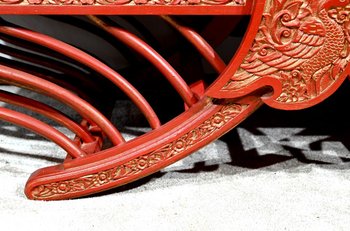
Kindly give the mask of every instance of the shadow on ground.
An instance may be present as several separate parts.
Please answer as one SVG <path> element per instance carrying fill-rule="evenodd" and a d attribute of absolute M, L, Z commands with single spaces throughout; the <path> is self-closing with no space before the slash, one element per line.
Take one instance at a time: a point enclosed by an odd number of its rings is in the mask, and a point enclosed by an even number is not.
<path fill-rule="evenodd" d="M 299 167 L 312 164 L 322 168 L 335 169 L 349 169 L 350 155 L 350 137 L 348 133 L 349 124 L 347 108 L 347 101 L 350 97 L 348 93 L 350 89 L 350 85 L 347 81 L 335 94 L 324 102 L 312 108 L 299 111 L 282 111 L 269 108 L 264 106 L 241 124 L 212 145 L 200 150 L 181 162 L 162 171 L 145 178 L 102 194 L 107 194 L 132 190 L 143 190 L 155 187 L 167 187 L 173 184 L 186 183 L 186 179 L 196 179 L 200 181 L 217 177 L 236 174 L 257 169 L 264 171 L 298 171 Z M 9 130 L 8 135 L 27 137 L 33 139 L 40 138 L 18 131 Z M 128 133 L 139 136 L 143 131 L 124 130 Z M 17 155 L 19 158 L 25 154 L 11 151 L 11 155 Z M 45 159 L 57 163 L 57 158 L 49 157 Z M 168 181 L 164 184 L 158 184 L 154 186 L 153 182 Z M 6 132 L 6 127 L 0 126 L 0 131 Z M 32 158 L 38 158 L 34 154 Z"/>

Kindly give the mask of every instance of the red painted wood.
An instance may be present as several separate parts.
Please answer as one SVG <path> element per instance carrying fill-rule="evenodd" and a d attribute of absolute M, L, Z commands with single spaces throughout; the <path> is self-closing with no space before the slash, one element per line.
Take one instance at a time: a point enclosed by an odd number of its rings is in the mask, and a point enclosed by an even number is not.
<path fill-rule="evenodd" d="M 151 47 L 136 36 L 131 33 L 116 26 L 110 25 L 106 22 L 99 18 L 95 16 L 88 16 L 90 20 L 91 20 L 104 30 L 111 34 L 117 39 L 136 51 L 154 65 L 164 76 L 168 80 L 183 99 L 187 106 L 191 106 L 198 101 L 197 100 L 194 95 L 190 88 L 175 69 L 157 52 Z"/>
<path fill-rule="evenodd" d="M 64 165 L 51 167 L 40 170 L 34 173 L 27 183 L 26 188 L 26 194 L 30 199 L 55 200 L 71 198 L 87 195 L 128 183 L 155 172 L 192 153 L 199 148 L 217 138 L 238 124 L 261 105 L 261 100 L 257 97 L 251 97 L 242 100 L 222 102 L 224 104 L 213 104 L 210 99 L 205 98 L 175 119 L 167 124 L 158 129 L 122 146 L 109 149 L 102 151 L 99 155 L 89 156 L 71 161 Z M 74 185 L 79 185 L 79 187 L 74 187 Z M 64 171 L 60 170 L 63 166 Z"/>
<path fill-rule="evenodd" d="M 7 92 L 0 90 L 0 101 L 28 109 L 34 112 L 36 112 L 49 118 L 61 124 L 69 129 L 82 139 L 82 141 L 89 143 L 96 141 L 93 137 L 89 132 L 74 121 L 69 118 L 59 111 L 53 108 L 38 101 L 18 95 Z"/>
<path fill-rule="evenodd" d="M 109 6 L 104 0 L 68 0 L 62 6 L 53 0 L 50 6 L 47 0 L 0 0 L 6 4 L 0 6 L 1 13 L 18 14 L 50 14 L 157 15 L 238 15 L 251 15 L 250 23 L 240 47 L 228 65 L 223 62 L 212 47 L 221 43 L 235 26 L 239 26 L 236 20 L 223 25 L 228 17 L 212 20 L 204 30 L 202 34 L 194 28 L 188 27 L 169 16 L 161 16 L 196 48 L 200 55 L 210 63 L 219 74 L 218 78 L 205 90 L 203 80 L 199 79 L 196 86 L 190 87 L 185 84 L 186 79 L 178 74 L 172 66 L 149 45 L 125 29 L 110 25 L 93 16 L 89 17 L 105 30 L 148 59 L 161 71 L 177 90 L 187 104 L 187 110 L 162 126 L 156 114 L 142 95 L 124 78 L 100 61 L 73 47 L 60 41 L 38 33 L 6 25 L 0 26 L 0 33 L 25 40 L 49 48 L 90 68 L 109 79 L 125 93 L 140 109 L 148 120 L 153 130 L 126 143 L 116 128 L 100 113 L 71 92 L 48 81 L 21 71 L 21 67 L 0 65 L 0 80 L 6 82 L 35 90 L 60 100 L 84 116 L 89 121 L 75 128 L 69 119 L 54 111 L 42 112 L 46 106 L 39 104 L 29 107 L 29 101 L 4 94 L 3 100 L 39 111 L 69 126 L 84 140 L 93 139 L 98 132 L 100 139 L 86 146 L 78 139 L 74 141 L 62 140 L 59 134 L 52 132 L 53 128 L 15 112 L 3 110 L 2 118 L 31 129 L 51 139 L 63 147 L 70 155 L 62 164 L 41 169 L 32 174 L 26 185 L 25 192 L 29 199 L 48 200 L 68 199 L 92 194 L 128 183 L 153 173 L 188 155 L 224 134 L 236 126 L 264 103 L 272 107 L 288 110 L 300 109 L 313 106 L 327 98 L 339 87 L 350 71 L 348 63 L 350 59 L 350 38 L 348 30 L 350 26 L 350 0 L 189 0 L 172 0 L 168 2 L 153 0 L 117 0 Z M 115 146 L 101 151 L 103 134 L 113 141 Z M 35 125 L 40 125 L 40 129 L 35 130 Z M 87 155 L 81 150 L 89 150 Z M 193 94 L 199 99 L 194 100 Z M 33 122 L 29 124 L 25 119 Z"/>
<path fill-rule="evenodd" d="M 212 20 L 201 33 L 201 34 L 209 44 L 215 47 L 221 44 L 240 23 L 242 20 L 244 16 L 242 15 L 234 15 L 234 17 L 230 16 L 226 16 L 214 17 Z"/>
<path fill-rule="evenodd" d="M 247 34 L 236 57 L 232 60 L 227 70 L 208 90 L 207 94 L 216 98 L 232 98 L 239 97 L 255 90 L 263 85 L 270 86 L 279 92 L 263 101 L 271 107 L 287 110 L 293 110 L 307 108 L 319 103 L 327 98 L 338 88 L 349 73 L 348 59 L 350 55 L 348 47 L 350 42 L 347 30 L 349 23 L 348 17 L 350 0 L 327 0 L 321 1 L 307 0 L 289 1 L 267 0 L 265 8 L 262 4 L 256 8 Z"/>
<path fill-rule="evenodd" d="M 177 22 L 172 18 L 168 16 L 163 16 L 161 17 L 176 29 L 188 40 L 193 44 L 201 54 L 218 73 L 220 73 L 226 68 L 226 64 L 224 62 L 214 49 L 214 48 L 209 45 L 204 38 L 201 37 L 197 32 L 190 28 L 186 27 L 182 25 Z M 221 32 L 216 32 L 219 33 Z"/>
<path fill-rule="evenodd" d="M 160 126 L 159 120 L 152 108 L 140 93 L 126 80 L 120 75 L 116 72 L 95 58 L 76 48 L 65 43 L 45 35 L 44 35 L 27 30 L 18 28 L 8 27 L 2 26 L 0 29 L 0 33 L 2 33 L 16 37 L 39 44 L 43 46 L 47 47 L 75 60 L 91 68 L 104 76 L 109 79 L 125 93 L 139 108 L 143 113 L 150 124 L 151 128 L 156 128 Z"/>
<path fill-rule="evenodd" d="M 73 93 L 67 90 L 52 83 L 29 74 L 1 65 L 0 66 L 0 76 L 2 80 L 8 83 L 22 87 L 25 87 L 61 101 L 67 105 L 74 109 L 79 113 L 85 118 L 101 127 L 111 141 L 116 145 L 126 142 L 119 132 L 108 120 L 108 119 L 88 103 L 77 96 Z"/>
<path fill-rule="evenodd" d="M 24 114 L 5 108 L 0 108 L 0 119 L 23 127 L 35 132 L 52 141 L 63 148 L 67 153 L 73 157 L 78 158 L 86 156 L 86 153 L 78 147 L 67 137 L 62 133 L 56 130 L 50 126 L 42 122 Z"/>
<path fill-rule="evenodd" d="M 251 3 L 254 1 L 248 0 L 247 2 L 247 6 L 222 6 L 218 5 L 210 6 L 194 6 L 190 5 L 184 6 L 172 6 L 150 5 L 146 6 L 130 5 L 123 6 L 117 5 L 93 6 L 81 6 L 77 5 L 73 6 L 67 5 L 52 6 L 46 5 L 29 5 L 25 6 L 13 5 L 1 5 L 1 14 L 14 14 L 21 15 L 25 14 L 30 15 L 42 14 L 49 15 L 47 14 L 56 15 L 95 15 L 249 15 L 251 12 Z"/>

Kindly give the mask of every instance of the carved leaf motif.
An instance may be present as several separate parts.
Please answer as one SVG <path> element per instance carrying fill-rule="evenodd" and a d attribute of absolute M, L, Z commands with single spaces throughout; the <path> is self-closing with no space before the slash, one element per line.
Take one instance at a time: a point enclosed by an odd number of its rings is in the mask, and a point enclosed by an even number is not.
<path fill-rule="evenodd" d="M 203 0 L 200 2 L 207 4 L 214 5 L 218 4 L 216 5 L 226 4 L 232 1 L 230 0 Z M 236 3 L 238 2 L 236 1 L 235 1 Z"/>
<path fill-rule="evenodd" d="M 95 0 L 80 0 L 80 2 L 84 5 L 93 5 L 95 2 Z"/>
<path fill-rule="evenodd" d="M 9 4 L 18 4 L 24 1 L 25 0 L 1 0 L 0 3 Z"/>
<path fill-rule="evenodd" d="M 219 4 L 223 5 L 227 4 L 228 5 L 238 6 L 245 5 L 245 0 L 0 0 L 0 4 L 18 4 L 53 5 L 219 5 Z"/>
<path fill-rule="evenodd" d="M 43 0 L 28 0 L 28 3 L 31 4 L 42 4 Z M 23 1 L 22 0 L 22 2 L 23 2 Z"/>
<path fill-rule="evenodd" d="M 56 4 L 61 5 L 59 4 L 66 5 L 70 5 L 74 3 L 74 0 L 49 0 L 51 4 L 55 4 L 56 6 Z M 34 0 L 35 1 L 39 1 L 41 0 Z M 33 1 L 33 0 L 29 0 L 29 1 Z M 40 4 L 42 1 L 42 0 L 41 1 L 40 3 L 37 4 Z"/>

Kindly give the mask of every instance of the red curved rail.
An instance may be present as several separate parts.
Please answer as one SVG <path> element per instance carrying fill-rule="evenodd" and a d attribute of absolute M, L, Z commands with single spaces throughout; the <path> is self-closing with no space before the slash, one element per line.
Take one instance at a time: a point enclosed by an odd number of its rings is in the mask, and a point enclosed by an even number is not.
<path fill-rule="evenodd" d="M 21 107 L 25 108 L 38 113 L 47 117 L 53 120 L 66 127 L 73 132 L 85 142 L 87 143 L 95 141 L 91 134 L 74 121 L 69 118 L 65 115 L 59 111 L 47 105 L 35 100 L 8 92 L 0 90 L 0 101 Z"/>
<path fill-rule="evenodd" d="M 60 73 L 64 73 L 68 78 L 72 76 L 78 79 L 85 85 L 89 83 L 89 87 L 96 87 L 91 83 L 86 81 L 86 75 L 91 73 L 86 71 L 72 66 L 67 64 L 66 62 L 58 61 L 55 59 L 49 58 L 43 55 L 39 55 L 31 52 L 27 52 L 22 50 L 13 48 L 6 45 L 0 45 L 0 52 L 2 53 L 19 59 L 25 61 L 35 64 L 37 64 L 43 67 L 52 69 Z M 79 93 L 82 91 L 78 91 L 79 87 L 75 87 L 70 84 L 69 89 L 77 90 L 77 93 Z M 67 81 L 61 81 L 62 83 L 67 84 Z M 59 81 L 58 79 L 54 81 Z"/>
<path fill-rule="evenodd" d="M 116 72 L 106 65 L 95 58 L 80 50 L 61 41 L 55 39 L 49 36 L 44 35 L 28 30 L 20 28 L 16 28 L 5 26 L 0 26 L 0 33 L 6 34 L 12 36 L 41 45 L 56 51 L 69 57 L 91 68 L 104 76 L 110 80 L 124 92 L 135 104 L 141 111 L 149 122 L 150 126 L 153 128 L 157 128 L 161 126 L 160 122 L 156 114 L 152 108 L 142 95 L 126 80 Z"/>
<path fill-rule="evenodd" d="M 150 46 L 135 35 L 117 26 L 108 24 L 107 22 L 95 16 L 88 16 L 88 18 L 101 28 L 103 29 L 112 35 L 117 39 L 125 44 L 140 54 L 144 57 L 158 69 L 171 84 L 183 99 L 187 106 L 191 106 L 198 101 L 197 100 L 190 88 L 176 70 L 156 51 Z"/>
<path fill-rule="evenodd" d="M 200 53 L 218 73 L 221 73 L 226 68 L 226 64 L 225 63 L 217 53 L 202 36 L 200 36 L 197 32 L 190 28 L 182 25 L 177 22 L 172 18 L 169 16 L 161 16 L 161 17 L 182 34 Z"/>
<path fill-rule="evenodd" d="M 84 67 L 81 63 L 76 60 L 75 60 L 68 58 L 62 54 L 56 52 L 52 52 L 52 50 L 39 44 L 34 43 L 12 36 L 0 33 L 0 38 L 8 44 L 14 45 L 10 47 L 19 47 L 23 48 L 27 51 L 30 51 L 36 54 L 42 54 L 43 56 L 50 57 L 54 60 L 58 60 L 61 64 L 61 62 L 68 66 L 75 67 L 80 70 L 84 73 L 91 73 L 91 69 Z M 8 25 L 8 22 L 4 21 L 0 19 L 0 23 L 3 27 L 5 25 L 12 26 L 14 25 Z"/>
<path fill-rule="evenodd" d="M 33 65 L 31 65 L 24 63 L 18 62 L 14 60 L 8 59 L 4 59 L 0 58 L 0 63 L 7 66 L 24 72 L 29 73 L 38 77 L 49 81 L 69 90 L 74 92 L 82 98 L 85 99 L 90 99 L 92 98 L 77 86 L 70 83 L 59 78 L 61 76 L 55 73 L 50 71 L 44 70 Z"/>
<path fill-rule="evenodd" d="M 1 80 L 18 86 L 27 88 L 44 94 L 48 96 L 56 99 L 64 103 L 69 106 L 75 110 L 80 114 L 87 119 L 96 123 L 104 132 L 114 145 L 117 145 L 125 142 L 119 131 L 112 125 L 108 119 L 97 110 L 88 103 L 73 93 L 57 85 L 45 80 L 24 72 L 15 69 L 0 65 L 0 76 Z"/>
<path fill-rule="evenodd" d="M 60 132 L 48 125 L 42 122 L 27 115 L 5 108 L 0 107 L 0 119 L 7 121 L 26 128 L 52 141 L 64 149 L 67 153 L 73 157 L 77 158 L 81 157 L 86 156 L 85 152 L 78 148 L 70 139 Z"/>

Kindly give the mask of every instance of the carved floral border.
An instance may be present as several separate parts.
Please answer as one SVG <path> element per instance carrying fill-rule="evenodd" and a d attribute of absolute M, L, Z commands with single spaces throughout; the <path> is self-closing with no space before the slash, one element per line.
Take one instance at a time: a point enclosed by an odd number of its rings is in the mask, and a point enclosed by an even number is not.
<path fill-rule="evenodd" d="M 78 178 L 69 180 L 46 184 L 38 186 L 32 190 L 32 195 L 34 199 L 46 199 L 60 195 L 78 192 L 100 187 L 102 186 L 133 175 L 139 174 L 146 169 L 167 160 L 171 159 L 187 150 L 203 140 L 207 138 L 231 121 L 244 110 L 249 105 L 232 104 L 223 106 L 221 110 L 217 112 L 212 116 L 194 129 L 188 132 L 179 138 L 150 153 L 140 156 L 121 165 L 116 167 Z"/>
<path fill-rule="evenodd" d="M 27 5 L 222 5 L 243 6 L 246 4 L 246 0 L 0 0 L 0 4 Z"/>

